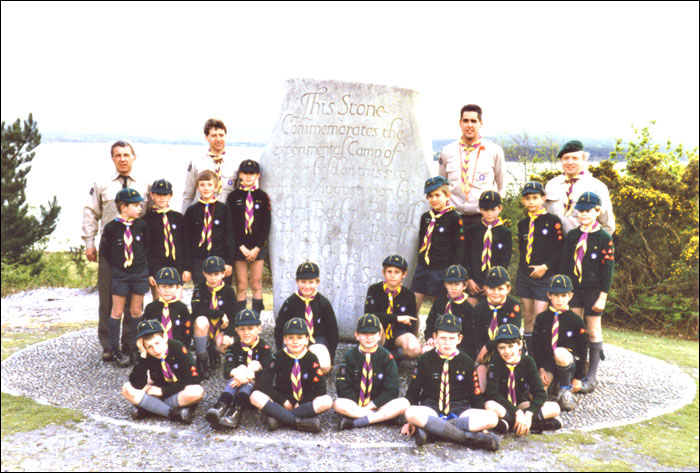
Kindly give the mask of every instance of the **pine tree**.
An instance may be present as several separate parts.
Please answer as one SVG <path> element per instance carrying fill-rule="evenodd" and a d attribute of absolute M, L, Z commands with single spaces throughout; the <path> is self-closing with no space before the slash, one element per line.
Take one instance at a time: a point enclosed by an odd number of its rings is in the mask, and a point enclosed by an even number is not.
<path fill-rule="evenodd" d="M 36 125 L 30 112 L 28 119 L 22 125 L 19 118 L 8 128 L 3 120 L 1 127 L 2 160 L 1 165 L 1 197 L 2 201 L 1 228 L 1 255 L 3 263 L 35 264 L 41 256 L 41 243 L 54 231 L 61 208 L 58 204 L 55 196 L 46 208 L 40 205 L 40 217 L 33 215 L 25 201 L 26 176 L 32 170 L 29 164 L 35 156 L 34 149 L 40 144 L 41 138 Z"/>

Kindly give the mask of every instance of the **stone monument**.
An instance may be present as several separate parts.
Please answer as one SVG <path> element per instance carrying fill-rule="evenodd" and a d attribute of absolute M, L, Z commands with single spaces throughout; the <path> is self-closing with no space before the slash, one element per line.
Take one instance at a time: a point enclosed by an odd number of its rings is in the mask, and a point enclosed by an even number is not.
<path fill-rule="evenodd" d="M 389 254 L 400 254 L 410 262 L 410 268 L 405 283 L 410 286 L 417 252 L 419 217 L 429 209 L 423 193 L 424 181 L 430 176 L 414 109 L 417 91 L 379 85 L 303 79 L 293 79 L 286 82 L 286 92 L 280 116 L 272 137 L 261 157 L 261 188 L 269 194 L 272 207 L 272 225 L 270 235 L 270 254 L 275 310 L 279 310 L 286 298 L 296 290 L 295 271 L 298 265 L 307 260 L 318 263 L 321 271 L 319 291 L 329 299 L 334 307 L 342 339 L 352 339 L 355 321 L 363 312 L 366 291 L 371 284 L 383 280 L 381 262 Z"/>

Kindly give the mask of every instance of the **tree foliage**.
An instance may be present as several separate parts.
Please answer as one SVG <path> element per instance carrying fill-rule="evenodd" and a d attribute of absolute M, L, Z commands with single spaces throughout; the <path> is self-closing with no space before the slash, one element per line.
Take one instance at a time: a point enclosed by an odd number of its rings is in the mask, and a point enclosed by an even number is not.
<path fill-rule="evenodd" d="M 34 149 L 41 143 L 41 136 L 31 114 L 22 124 L 18 118 L 10 127 L 3 121 L 1 127 L 2 163 L 1 189 L 2 209 L 1 248 L 2 262 L 9 264 L 34 264 L 39 260 L 41 253 L 41 245 L 56 227 L 57 219 L 61 209 L 55 197 L 48 204 L 48 209 L 40 205 L 39 216 L 35 215 L 26 203 L 26 188 L 27 176 L 31 169 L 30 163 L 35 155 Z"/>

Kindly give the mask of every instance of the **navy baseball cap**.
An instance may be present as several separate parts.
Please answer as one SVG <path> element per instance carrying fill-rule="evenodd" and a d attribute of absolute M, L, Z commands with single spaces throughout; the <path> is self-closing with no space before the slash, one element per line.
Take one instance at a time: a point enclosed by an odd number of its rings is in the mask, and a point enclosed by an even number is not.
<path fill-rule="evenodd" d="M 577 210 L 588 210 L 601 205 L 600 197 L 596 194 L 592 192 L 584 192 L 579 198 L 576 203 L 574 208 Z"/>
<path fill-rule="evenodd" d="M 116 202 L 135 203 L 144 201 L 144 199 L 135 189 L 129 188 L 123 188 L 116 194 L 115 201 Z"/>
<path fill-rule="evenodd" d="M 429 178 L 425 183 L 424 190 L 424 194 L 428 194 L 444 186 L 449 184 L 445 177 L 439 176 Z"/>

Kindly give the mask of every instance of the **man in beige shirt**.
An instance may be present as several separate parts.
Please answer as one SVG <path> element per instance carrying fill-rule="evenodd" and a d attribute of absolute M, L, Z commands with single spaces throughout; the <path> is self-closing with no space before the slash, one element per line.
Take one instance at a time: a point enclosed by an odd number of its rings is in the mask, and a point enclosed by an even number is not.
<path fill-rule="evenodd" d="M 478 204 L 480 195 L 486 191 L 493 190 L 502 195 L 505 188 L 505 161 L 503 149 L 498 145 L 481 137 L 480 130 L 483 124 L 482 119 L 482 110 L 478 105 L 470 104 L 461 108 L 459 125 L 462 131 L 461 139 L 446 145 L 441 152 L 439 160 L 439 174 L 447 179 L 450 185 L 451 196 L 450 202 L 463 217 L 465 226 L 480 221 L 481 217 Z"/>
<path fill-rule="evenodd" d="M 598 219 L 604 230 L 612 236 L 615 230 L 615 220 L 608 188 L 604 183 L 594 177 L 586 170 L 589 155 L 584 149 L 584 145 L 579 140 L 571 140 L 562 147 L 558 154 L 563 171 L 563 174 L 552 179 L 545 186 L 546 199 L 545 206 L 548 212 L 559 217 L 561 221 L 564 234 L 579 226 L 577 212 L 574 207 L 579 197 L 585 192 L 592 192 L 600 196 L 602 212 Z"/>
<path fill-rule="evenodd" d="M 119 140 L 111 146 L 111 155 L 115 168 L 114 172 L 95 181 L 90 189 L 87 202 L 83 210 L 82 227 L 82 238 L 85 243 L 87 260 L 93 262 L 98 261 L 98 278 L 99 310 L 98 337 L 103 348 L 102 359 L 106 361 L 112 361 L 107 324 L 110 318 L 112 301 L 111 290 L 111 268 L 101 254 L 98 259 L 96 240 L 97 234 L 105 225 L 118 216 L 117 209 L 114 200 L 118 192 L 123 188 L 129 187 L 135 189 L 143 196 L 148 196 L 148 181 L 133 170 L 136 157 L 133 148 L 128 142 Z M 123 324 L 122 335 L 122 352 L 127 353 L 130 349 L 130 341 L 133 337 L 128 324 Z M 130 316 L 127 303 L 123 320 L 127 320 Z M 148 209 L 145 204 L 142 208 L 142 217 Z"/>
<path fill-rule="evenodd" d="M 205 138 L 209 144 L 209 149 L 206 154 L 191 161 L 188 166 L 183 196 L 182 211 L 184 215 L 189 206 L 196 202 L 200 197 L 196 187 L 196 178 L 199 173 L 206 170 L 210 170 L 216 173 L 219 180 L 219 187 L 216 192 L 217 201 L 225 203 L 228 195 L 233 191 L 238 172 L 238 168 L 242 159 L 237 159 L 231 156 L 227 156 L 225 151 L 227 128 L 220 119 L 209 119 L 205 122 L 204 131 Z"/>

